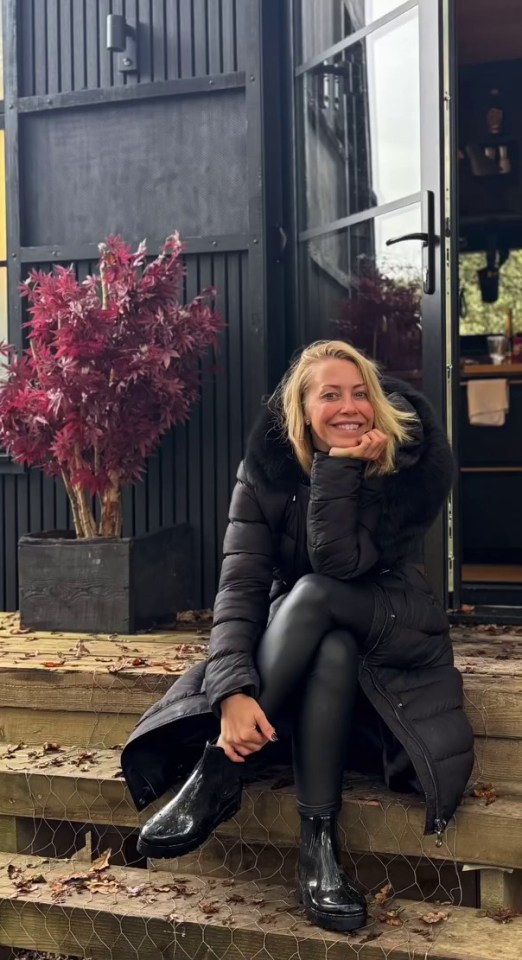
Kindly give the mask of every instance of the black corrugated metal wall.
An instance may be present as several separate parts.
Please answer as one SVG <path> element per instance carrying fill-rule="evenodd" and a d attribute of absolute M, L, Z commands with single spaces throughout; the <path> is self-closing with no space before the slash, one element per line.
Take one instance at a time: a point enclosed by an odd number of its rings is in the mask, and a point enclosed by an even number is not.
<path fill-rule="evenodd" d="M 227 324 L 218 353 L 204 374 L 201 404 L 194 411 L 189 424 L 166 437 L 157 456 L 151 460 L 145 481 L 125 493 L 123 530 L 127 535 L 152 531 L 173 522 L 189 520 L 195 531 L 195 601 L 208 606 L 213 600 L 229 496 L 249 425 L 269 380 L 266 321 L 266 231 L 263 184 L 261 49 L 261 0 L 33 0 L 4 0 L 10 323 L 10 340 L 21 345 L 21 310 L 15 287 L 32 266 L 50 268 L 53 263 L 74 263 L 80 277 L 89 272 L 95 259 L 96 244 L 107 232 L 120 232 L 131 243 L 152 235 L 152 252 L 164 235 L 177 227 L 187 241 L 187 296 L 212 283 L 218 288 L 218 306 Z M 25 531 L 62 528 L 71 522 L 63 486 L 34 471 L 23 473 L 4 460 L 0 467 L 0 609 L 17 608 L 16 542 Z M 106 18 L 109 12 L 124 13 L 129 24 L 138 25 L 139 73 L 126 76 L 118 70 L 118 56 L 105 50 Z"/>

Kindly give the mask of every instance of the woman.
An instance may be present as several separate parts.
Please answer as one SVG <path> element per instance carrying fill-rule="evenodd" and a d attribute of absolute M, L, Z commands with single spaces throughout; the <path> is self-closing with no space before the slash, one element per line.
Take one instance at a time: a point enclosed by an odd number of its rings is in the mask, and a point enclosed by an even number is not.
<path fill-rule="evenodd" d="M 441 836 L 462 795 L 473 765 L 472 733 L 462 709 L 462 680 L 454 667 L 446 614 L 411 560 L 412 552 L 439 512 L 452 482 L 452 460 L 447 441 L 425 399 L 408 385 L 380 378 L 375 365 L 346 343 L 331 341 L 309 345 L 290 370 L 254 428 L 232 498 L 207 663 L 195 666 L 145 715 L 123 752 L 123 769 L 138 809 L 163 793 L 201 748 L 205 736 L 211 740 L 180 792 L 143 827 L 139 843 L 142 853 L 156 857 L 179 856 L 199 846 L 219 824 L 240 809 L 243 776 L 257 753 L 269 757 L 272 742 L 290 718 L 297 803 L 302 823 L 297 875 L 306 912 L 313 923 L 332 930 L 355 930 L 366 922 L 366 902 L 339 864 L 335 823 L 342 800 L 342 775 L 349 755 L 351 764 L 377 740 L 380 766 L 390 787 L 423 790 L 426 800 L 426 832 Z M 366 707 L 362 722 L 355 701 Z"/>

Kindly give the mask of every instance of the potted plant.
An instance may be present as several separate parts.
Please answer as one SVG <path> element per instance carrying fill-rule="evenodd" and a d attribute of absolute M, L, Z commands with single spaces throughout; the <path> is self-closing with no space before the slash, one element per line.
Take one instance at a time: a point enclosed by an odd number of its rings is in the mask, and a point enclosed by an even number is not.
<path fill-rule="evenodd" d="M 117 236 L 100 245 L 99 272 L 79 283 L 72 268 L 57 267 L 50 273 L 34 270 L 22 286 L 22 295 L 29 299 L 28 346 L 21 357 L 4 345 L 5 377 L 0 386 L 0 442 L 15 461 L 62 479 L 69 499 L 74 529 L 25 535 L 19 541 L 19 598 L 22 623 L 34 629 L 126 633 L 164 621 L 190 605 L 192 570 L 189 527 L 181 525 L 142 537 L 122 538 L 122 489 L 143 479 L 148 456 L 155 451 L 162 435 L 174 425 L 186 421 L 199 392 L 201 358 L 215 343 L 221 322 L 213 307 L 214 290 L 207 290 L 186 304 L 179 300 L 184 271 L 180 238 L 176 233 L 167 239 L 156 259 L 147 264 L 145 242 L 134 252 Z"/>

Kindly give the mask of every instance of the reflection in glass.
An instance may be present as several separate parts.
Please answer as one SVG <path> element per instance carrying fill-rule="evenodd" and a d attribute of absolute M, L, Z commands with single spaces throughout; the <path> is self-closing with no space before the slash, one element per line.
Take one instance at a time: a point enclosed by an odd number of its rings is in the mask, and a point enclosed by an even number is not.
<path fill-rule="evenodd" d="M 348 229 L 320 237 L 302 244 L 303 307 L 305 311 L 306 340 L 337 337 L 347 340 L 379 362 L 386 371 L 420 384 L 422 366 L 421 293 L 421 248 L 417 243 L 405 242 L 386 249 L 385 243 L 388 238 L 420 230 L 420 206 L 414 205 L 397 212 L 360 223 Z"/>
<path fill-rule="evenodd" d="M 420 188 L 420 118 L 418 10 L 413 10 L 300 77 L 298 81 L 302 116 L 300 143 L 302 195 L 301 229 L 327 225 L 339 218 L 416 193 Z"/>
<path fill-rule="evenodd" d="M 299 6 L 301 35 L 301 50 L 297 52 L 297 61 L 301 63 L 326 50 L 330 47 L 397 8 L 404 0 L 300 0 Z"/>

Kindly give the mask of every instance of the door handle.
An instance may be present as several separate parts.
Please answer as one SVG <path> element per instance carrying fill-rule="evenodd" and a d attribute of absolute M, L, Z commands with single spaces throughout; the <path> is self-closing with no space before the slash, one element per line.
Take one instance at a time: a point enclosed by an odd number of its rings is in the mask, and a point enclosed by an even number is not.
<path fill-rule="evenodd" d="M 435 230 L 435 207 L 433 191 L 424 191 L 422 197 L 422 222 L 427 226 L 427 232 L 417 232 L 386 240 L 386 247 L 405 241 L 415 240 L 423 243 L 423 292 L 432 295 L 435 291 L 435 248 L 437 241 Z"/>

